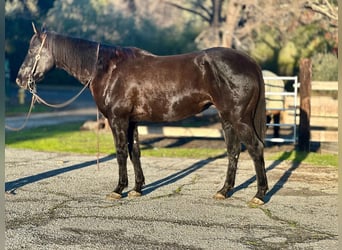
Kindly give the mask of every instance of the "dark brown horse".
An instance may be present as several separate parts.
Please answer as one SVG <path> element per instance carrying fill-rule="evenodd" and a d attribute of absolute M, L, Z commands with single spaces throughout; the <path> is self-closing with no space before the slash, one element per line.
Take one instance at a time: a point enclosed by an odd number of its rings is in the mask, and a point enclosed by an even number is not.
<path fill-rule="evenodd" d="M 103 115 L 108 119 L 114 138 L 117 154 L 117 160 L 119 168 L 119 178 L 117 186 L 111 194 L 106 197 L 110 199 L 120 199 L 123 189 L 128 186 L 127 165 L 128 155 L 133 163 L 135 174 L 135 188 L 129 192 L 129 196 L 140 196 L 145 181 L 140 161 L 140 154 L 137 125 L 140 121 L 163 122 L 180 120 L 198 113 L 214 105 L 218 111 L 222 122 L 229 160 L 226 179 L 222 188 L 213 196 L 218 199 L 225 199 L 228 195 L 228 191 L 234 188 L 238 160 L 242 141 L 254 162 L 257 180 L 257 193 L 251 201 L 252 204 L 261 205 L 268 187 L 263 154 L 264 148 L 263 139 L 266 131 L 264 85 L 261 70 L 257 64 L 245 54 L 229 48 L 214 48 L 186 54 L 170 56 L 157 56 L 138 48 L 109 46 L 81 39 L 65 36 L 51 32 L 38 31 L 34 28 L 35 32 L 30 42 L 28 53 L 19 71 L 16 81 L 19 86 L 34 91 L 35 87 L 35 82 L 41 80 L 46 73 L 55 67 L 61 68 L 79 80 L 83 85 L 88 84 L 97 106 Z"/>

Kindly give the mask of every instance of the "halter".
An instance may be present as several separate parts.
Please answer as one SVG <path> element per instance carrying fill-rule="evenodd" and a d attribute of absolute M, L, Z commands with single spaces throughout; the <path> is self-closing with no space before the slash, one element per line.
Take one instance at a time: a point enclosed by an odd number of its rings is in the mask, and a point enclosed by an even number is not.
<path fill-rule="evenodd" d="M 27 85 L 29 90 L 32 94 L 36 92 L 36 88 L 34 78 L 33 80 L 33 76 L 37 67 L 38 62 L 40 59 L 40 54 L 44 45 L 47 35 L 48 34 L 44 33 L 43 36 L 42 42 L 37 54 L 35 57 L 35 61 L 33 66 L 31 72 L 28 77 L 28 81 Z"/>
<path fill-rule="evenodd" d="M 32 95 L 31 103 L 30 107 L 23 124 L 20 127 L 16 128 L 6 125 L 5 124 L 5 128 L 6 128 L 13 131 L 17 131 L 22 130 L 25 126 L 31 114 L 32 109 L 36 101 L 37 101 L 46 105 L 47 106 L 54 108 L 61 108 L 66 106 L 70 104 L 78 98 L 83 92 L 87 87 L 89 87 L 93 80 L 95 76 L 96 72 L 96 67 L 98 60 L 100 45 L 98 42 L 96 54 L 96 59 L 91 77 L 79 93 L 67 101 L 61 104 L 50 104 L 48 103 L 37 94 L 36 89 L 35 80 L 33 79 L 33 75 L 35 72 L 38 62 L 40 59 L 40 54 L 44 45 L 47 35 L 48 34 L 44 34 L 41 46 L 40 47 L 36 56 L 35 57 L 35 61 L 32 69 L 30 74 L 29 74 L 27 86 L 29 91 Z M 99 113 L 97 113 L 97 121 L 99 118 Z M 99 159 L 97 159 L 98 163 L 99 165 Z"/>
<path fill-rule="evenodd" d="M 70 104 L 74 101 L 83 93 L 85 89 L 89 87 L 95 77 L 96 71 L 96 67 L 98 60 L 100 46 L 99 42 L 97 46 L 96 56 L 96 60 L 94 64 L 93 71 L 91 77 L 88 81 L 80 91 L 80 92 L 70 99 L 63 103 L 59 104 L 51 104 L 47 102 L 37 94 L 36 89 L 35 82 L 32 76 L 37 66 L 37 62 L 39 61 L 40 57 L 40 53 L 45 41 L 46 35 L 45 35 L 42 42 L 40 49 L 39 48 L 38 53 L 36 56 L 36 60 L 34 64 L 30 75 L 29 76 L 28 83 L 28 87 L 31 94 L 35 97 L 38 102 L 50 107 L 55 108 L 62 108 L 69 105 Z"/>

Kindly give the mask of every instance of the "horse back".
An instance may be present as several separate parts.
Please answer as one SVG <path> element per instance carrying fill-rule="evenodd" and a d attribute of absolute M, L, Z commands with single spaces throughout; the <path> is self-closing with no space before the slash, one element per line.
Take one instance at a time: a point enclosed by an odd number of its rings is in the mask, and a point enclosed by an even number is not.
<path fill-rule="evenodd" d="M 104 97 L 103 105 L 109 113 L 115 113 L 124 109 L 125 113 L 129 113 L 131 120 L 142 121 L 173 121 L 185 118 L 200 112 L 213 104 L 219 108 L 225 108 L 236 105 L 234 96 L 238 91 L 242 98 L 248 99 L 250 93 L 254 91 L 256 82 L 246 83 L 258 74 L 252 60 L 243 54 L 227 48 L 214 48 L 202 51 L 172 56 L 157 56 L 142 50 L 131 48 L 129 52 L 125 51 L 112 50 L 109 54 L 105 73 L 102 82 L 102 92 L 99 96 Z"/>

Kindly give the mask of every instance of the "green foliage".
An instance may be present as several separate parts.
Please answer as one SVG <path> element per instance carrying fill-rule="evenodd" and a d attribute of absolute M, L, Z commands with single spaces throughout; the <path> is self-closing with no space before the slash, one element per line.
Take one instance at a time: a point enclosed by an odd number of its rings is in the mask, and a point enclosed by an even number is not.
<path fill-rule="evenodd" d="M 280 33 L 274 28 L 266 27 L 262 27 L 259 31 L 254 34 L 255 45 L 250 53 L 262 66 L 264 68 L 270 69 L 280 75 L 293 75 L 298 72 L 299 60 L 302 58 L 308 58 L 313 56 L 313 55 L 321 52 L 332 51 L 334 45 L 334 41 L 330 40 L 325 37 L 327 31 L 318 23 L 312 23 L 308 25 L 302 25 L 295 28 L 294 31 L 286 35 L 286 37 L 282 37 Z"/>
<path fill-rule="evenodd" d="M 338 58 L 332 54 L 328 54 L 318 53 L 312 57 L 312 78 L 317 81 L 337 81 L 338 79 Z"/>
<path fill-rule="evenodd" d="M 42 1 L 33 0 L 23 1 L 14 1 L 6 0 L 6 48 L 5 46 L 6 56 L 10 60 L 11 72 L 11 80 L 14 81 L 20 65 L 23 60 L 27 50 L 29 40 L 32 35 L 31 21 L 35 21 L 38 27 L 44 22 L 47 26 L 48 30 L 114 45 L 129 46 L 136 46 L 160 55 L 183 53 L 197 49 L 194 40 L 203 30 L 205 25 L 201 18 L 189 12 L 178 10 L 176 18 L 170 6 L 170 11 L 160 8 L 161 12 L 151 14 L 151 9 L 154 9 L 153 1 L 136 1 L 137 11 L 127 8 L 127 1 L 91 0 L 64 0 Z M 315 54 L 330 51 L 334 47 L 336 42 L 331 36 L 321 20 L 315 20 L 311 24 L 301 25 L 294 24 L 285 35 L 274 23 L 271 28 L 267 23 L 255 29 L 248 45 L 251 49 L 250 54 L 265 68 L 269 69 L 278 74 L 285 75 L 292 75 L 298 73 L 298 63 L 300 58 L 311 57 Z M 75 80 L 59 71 L 47 75 L 45 82 L 56 84 L 76 84 Z M 193 7 L 197 4 L 207 6 L 212 3 L 208 0 L 200 1 L 181 1 L 185 7 Z"/>
<path fill-rule="evenodd" d="M 276 72 L 278 71 L 277 66 L 277 59 L 278 55 L 281 45 L 279 42 L 279 32 L 276 30 L 265 26 L 260 29 L 260 32 L 254 32 L 253 40 L 255 41 L 255 45 L 250 52 L 250 54 L 258 63 L 262 65 L 262 67 Z"/>
<path fill-rule="evenodd" d="M 14 80 L 17 74 L 19 68 L 26 54 L 31 36 L 33 35 L 33 31 L 31 23 L 33 21 L 36 23 L 42 23 L 45 16 L 48 10 L 52 7 L 53 1 L 42 1 L 34 0 L 18 1 L 14 1 L 6 0 L 5 3 L 5 54 L 6 58 L 10 60 L 10 75 L 11 81 L 15 81 Z"/>
<path fill-rule="evenodd" d="M 120 4 L 105 0 L 98 1 L 90 0 L 54 0 L 52 7 L 50 2 L 44 5 L 38 2 L 39 12 L 33 16 L 30 14 L 31 19 L 21 14 L 23 12 L 13 11 L 6 16 L 6 27 L 12 27 L 6 29 L 6 57 L 10 60 L 11 74 L 11 81 L 13 82 L 20 66 L 26 54 L 30 39 L 33 34 L 31 23 L 33 19 L 38 28 L 42 23 L 46 23 L 47 29 L 68 35 L 96 41 L 113 45 L 130 46 L 139 47 L 160 55 L 184 53 L 195 49 L 194 39 L 200 31 L 190 19 L 186 22 L 181 24 L 177 22 L 173 25 L 162 27 L 150 17 L 139 15 L 119 9 Z M 77 81 L 62 71 L 53 71 L 45 77 L 44 83 L 75 85 Z"/>
<path fill-rule="evenodd" d="M 298 52 L 295 44 L 291 41 L 287 43 L 286 44 L 281 50 L 280 50 L 278 58 L 278 70 L 279 74 L 284 75 L 292 75 L 294 71 L 294 69 L 296 62 L 296 58 L 298 54 Z"/>
<path fill-rule="evenodd" d="M 297 48 L 300 48 L 299 55 L 300 58 L 306 58 L 310 57 L 315 53 L 318 51 L 325 51 L 329 50 L 329 41 L 328 41 L 324 38 L 324 34 L 325 32 L 320 26 L 318 23 L 314 23 L 307 25 L 303 26 L 299 26 L 295 31 L 291 40 L 295 43 Z"/>
<path fill-rule="evenodd" d="M 262 42 L 257 42 L 254 49 L 251 52 L 251 56 L 256 59 L 259 63 L 264 64 L 265 64 L 270 61 L 275 57 L 275 49 L 271 47 L 266 43 Z"/>
<path fill-rule="evenodd" d="M 153 52 L 157 54 L 172 54 L 185 52 L 194 49 L 193 41 L 197 34 L 191 28 L 191 24 L 187 23 L 181 29 L 175 25 L 166 28 L 162 28 L 150 18 L 135 15 L 134 13 L 126 13 L 121 10 L 113 3 L 106 1 L 83 0 L 77 1 L 61 1 L 55 1 L 54 6 L 47 14 L 46 23 L 50 29 L 61 33 L 110 44 L 114 45 L 129 46 L 136 46 Z"/>

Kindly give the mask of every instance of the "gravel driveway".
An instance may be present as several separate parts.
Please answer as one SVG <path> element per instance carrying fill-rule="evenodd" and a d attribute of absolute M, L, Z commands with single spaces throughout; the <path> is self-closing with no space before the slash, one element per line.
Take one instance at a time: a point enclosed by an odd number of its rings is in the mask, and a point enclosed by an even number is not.
<path fill-rule="evenodd" d="M 92 156 L 60 153 L 49 153 L 12 149 L 7 148 L 5 152 L 6 176 L 6 249 L 338 249 L 337 190 L 338 190 L 337 169 L 330 167 L 319 167 L 303 164 L 294 164 L 290 162 L 266 162 L 270 190 L 267 197 L 267 203 L 259 208 L 249 208 L 246 203 L 256 193 L 256 186 L 254 169 L 251 161 L 242 159 L 239 163 L 235 190 L 230 198 L 222 201 L 213 200 L 212 195 L 223 185 L 226 169 L 226 158 L 219 157 L 201 160 L 197 159 L 161 158 L 143 157 L 142 162 L 146 180 L 146 185 L 143 197 L 132 199 L 125 197 L 120 200 L 112 202 L 105 199 L 105 195 L 112 190 L 117 180 L 117 165 L 114 156 L 102 156 L 99 169 L 96 165 L 96 157 Z M 134 180 L 132 166 L 128 165 L 131 189 Z"/>

